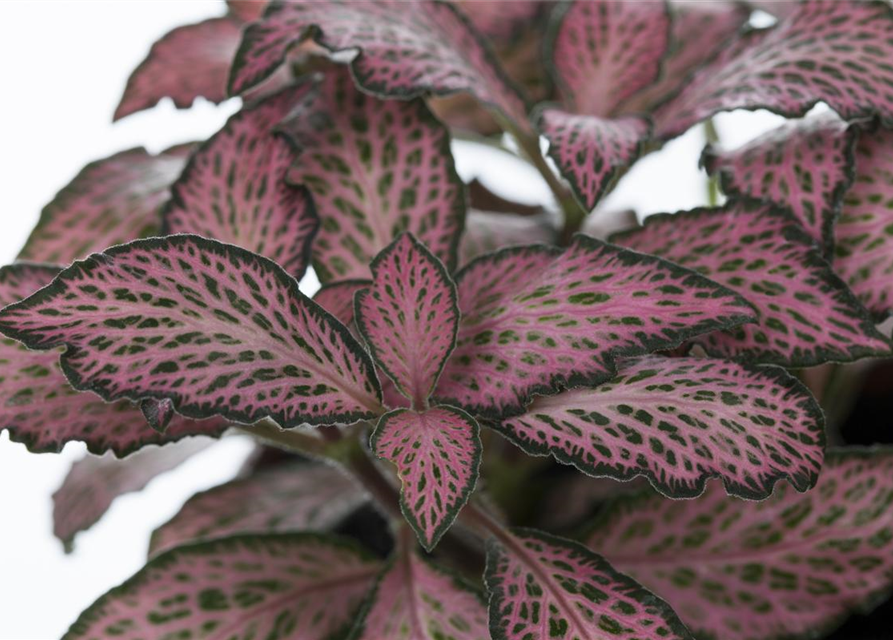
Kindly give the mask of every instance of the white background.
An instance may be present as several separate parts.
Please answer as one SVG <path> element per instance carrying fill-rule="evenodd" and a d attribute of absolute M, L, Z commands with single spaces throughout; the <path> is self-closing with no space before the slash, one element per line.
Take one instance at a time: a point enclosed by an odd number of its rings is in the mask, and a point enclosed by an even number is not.
<path fill-rule="evenodd" d="M 0 0 L 0 264 L 12 262 L 45 203 L 88 162 L 140 144 L 155 152 L 175 143 L 208 137 L 239 107 L 236 100 L 217 107 L 202 101 L 191 110 L 178 112 L 166 101 L 152 111 L 133 115 L 112 126 L 111 117 L 130 71 L 142 60 L 152 42 L 171 28 L 223 13 L 223 1 L 59 0 Z M 250 448 L 249 442 L 231 437 L 172 473 L 155 480 L 144 492 L 120 498 L 100 523 L 77 539 L 75 552 L 67 557 L 51 534 L 51 494 L 58 486 L 72 461 L 83 455 L 83 446 L 70 444 L 61 455 L 30 455 L 22 445 L 11 443 L 0 434 L 0 640 L 49 639 L 59 638 L 82 609 L 142 566 L 150 531 L 171 516 L 191 493 L 229 479 Z M 683 209 L 704 203 L 704 176 L 696 167 L 704 137 L 696 129 L 638 165 L 611 196 L 605 209 L 633 208 L 642 213 Z M 456 158 L 465 177 L 486 171 L 487 182 L 510 196 L 535 201 L 549 197 L 539 175 L 494 156 L 462 147 Z M 775 116 L 749 113 L 720 117 L 719 128 L 725 142 L 735 146 L 777 123 Z"/>

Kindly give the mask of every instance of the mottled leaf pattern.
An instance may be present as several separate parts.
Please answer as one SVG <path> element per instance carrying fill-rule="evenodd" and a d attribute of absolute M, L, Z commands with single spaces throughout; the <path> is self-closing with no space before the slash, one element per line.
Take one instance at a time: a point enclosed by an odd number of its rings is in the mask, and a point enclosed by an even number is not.
<path fill-rule="evenodd" d="M 616 241 L 635 250 L 657 255 L 699 272 L 733 289 L 754 305 L 759 314 L 759 323 L 736 327 L 730 331 L 712 333 L 696 339 L 711 355 L 800 367 L 831 361 L 843 362 L 865 357 L 887 355 L 890 351 L 889 343 L 876 329 L 866 311 L 846 286 L 833 272 L 809 238 L 790 216 L 764 205 L 738 201 L 719 209 L 698 209 L 671 215 L 663 214 L 648 218 L 643 228 L 615 236 Z"/>
<path fill-rule="evenodd" d="M 66 269 L 52 284 L 35 295 L 0 312 L 0 330 L 36 349 L 69 346 L 61 361 L 68 377 L 77 388 L 94 390 L 106 399 L 171 398 L 178 412 L 189 417 L 216 415 L 247 423 L 269 416 L 285 427 L 308 423 L 348 422 L 374 416 L 379 410 L 380 391 L 369 358 L 341 324 L 298 291 L 297 282 L 273 262 L 236 247 L 194 236 L 185 235 L 139 241 L 113 248 Z"/>
<path fill-rule="evenodd" d="M 297 278 L 302 277 L 308 262 L 311 242 L 319 224 L 307 189 L 286 184 L 285 177 L 296 155 L 289 142 L 275 134 L 274 130 L 311 87 L 310 83 L 303 83 L 283 90 L 235 114 L 222 129 L 195 152 L 180 177 L 171 188 L 171 200 L 163 214 L 163 234 L 192 233 L 237 245 L 272 259 Z"/>
<path fill-rule="evenodd" d="M 801 117 L 819 101 L 824 101 L 847 120 L 877 115 L 888 125 L 893 125 L 893 67 L 889 63 L 891 53 L 890 32 L 893 27 L 893 8 L 883 1 L 852 2 L 846 1 L 810 0 L 802 3 L 776 26 L 743 33 L 735 42 L 728 45 L 717 59 L 697 73 L 680 93 L 656 112 L 656 134 L 665 139 L 679 135 L 698 122 L 718 112 L 739 109 L 768 109 L 788 117 Z"/>
<path fill-rule="evenodd" d="M 578 543 L 532 530 L 522 529 L 509 534 L 502 541 L 490 540 L 487 547 L 487 567 L 485 579 L 490 595 L 490 627 L 493 640 L 527 640 L 545 638 L 572 640 L 690 640 L 691 636 L 668 605 L 628 577 L 615 571 L 605 560 Z"/>
<path fill-rule="evenodd" d="M 550 216 L 545 214 L 528 216 L 496 212 L 469 210 L 459 250 L 459 264 L 463 266 L 478 256 L 510 246 L 537 244 L 554 244 L 557 239 L 557 229 Z"/>
<path fill-rule="evenodd" d="M 660 492 L 672 497 L 690 497 L 701 494 L 708 477 L 721 477 L 729 493 L 752 499 L 766 498 L 779 479 L 787 479 L 801 492 L 815 485 L 824 451 L 823 413 L 806 388 L 781 369 L 741 365 L 726 360 L 650 357 L 622 363 L 615 378 L 592 389 L 574 389 L 554 396 L 537 398 L 524 414 L 501 423 L 498 429 L 532 455 L 550 455 L 591 475 L 627 480 L 638 475 L 646 476 Z"/>
<path fill-rule="evenodd" d="M 463 411 L 450 407 L 436 407 L 420 413 L 404 409 L 392 411 L 381 418 L 372 437 L 372 448 L 378 456 L 395 464 L 402 485 L 401 506 L 404 515 L 426 549 L 431 550 L 450 526 L 471 495 L 477 480 L 481 454 L 479 428 L 475 420 Z"/>
<path fill-rule="evenodd" d="M 127 493 L 140 491 L 154 478 L 177 467 L 191 457 L 207 448 L 213 441 L 202 438 L 192 438 L 163 447 L 147 447 L 121 461 L 110 454 L 99 456 L 89 455 L 73 463 L 69 472 L 61 486 L 53 495 L 53 533 L 70 550 L 76 534 L 89 528 L 99 521 L 116 498 Z"/>
<path fill-rule="evenodd" d="M 311 533 L 239 536 L 178 548 L 157 557 L 126 582 L 107 593 L 82 614 L 62 640 L 99 640 L 112 637 L 128 640 L 151 638 L 232 638 L 252 634 L 257 638 L 308 639 L 330 640 L 342 636 L 350 626 L 380 567 L 380 563 L 347 541 Z"/>
<path fill-rule="evenodd" d="M 141 148 L 132 149 L 89 164 L 43 209 L 39 222 L 19 255 L 19 259 L 65 264 L 111 246 L 157 233 L 160 223 L 160 210 L 169 197 L 169 188 L 185 166 L 193 145 L 182 145 L 153 156 Z"/>
<path fill-rule="evenodd" d="M 549 394 L 566 387 L 597 384 L 614 376 L 614 357 L 640 355 L 654 350 L 671 348 L 692 336 L 752 320 L 751 307 L 730 291 L 694 273 L 658 259 L 628 251 L 579 234 L 566 250 L 541 246 L 511 248 L 479 258 L 463 269 L 457 276 L 461 320 L 457 345 L 443 372 L 435 395 L 447 402 L 493 418 L 523 413 L 525 405 L 534 394 Z"/>
<path fill-rule="evenodd" d="M 282 129 L 303 150 L 288 178 L 294 183 L 305 185 L 311 192 L 322 224 L 313 247 L 314 265 L 321 282 L 370 277 L 369 262 L 402 231 L 409 230 L 451 269 L 455 264 L 455 255 L 465 216 L 465 195 L 450 154 L 448 132 L 431 114 L 421 99 L 407 102 L 398 100 L 383 101 L 359 92 L 346 70 L 330 69 L 317 92 L 307 96 Z"/>
<path fill-rule="evenodd" d="M 822 637 L 853 611 L 870 610 L 888 595 L 893 584 L 893 557 L 890 552 L 893 535 L 893 451 L 850 449 L 830 452 L 816 488 L 802 495 L 781 484 L 765 502 L 746 502 L 727 497 L 719 486 L 711 485 L 703 497 L 689 501 L 669 501 L 650 493 L 619 500 L 599 522 L 589 539 L 590 546 L 605 555 L 617 569 L 628 573 L 668 600 L 689 628 L 700 637 L 728 640 L 761 640 L 802 637 Z"/>
<path fill-rule="evenodd" d="M 18 262 L 11 265 L 0 267 L 0 310 L 4 307 L 22 300 L 47 285 L 61 272 L 62 268 L 53 265 L 37 263 Z"/>
<path fill-rule="evenodd" d="M 411 400 L 416 409 L 423 410 L 447 359 L 455 344 L 459 320 L 456 289 L 442 263 L 410 234 L 403 234 L 374 259 L 371 265 L 373 283 L 371 287 L 358 293 L 355 299 L 357 325 L 378 367 L 394 381 L 398 390 Z"/>
<path fill-rule="evenodd" d="M 345 474 L 334 467 L 322 464 L 288 464 L 257 472 L 249 477 L 237 479 L 193 496 L 173 518 L 153 532 L 149 551 L 152 556 L 188 542 L 221 538 L 240 533 L 270 533 L 309 530 L 323 530 L 332 526 L 367 499 L 366 494 Z"/>
<path fill-rule="evenodd" d="M 312 299 L 347 327 L 351 327 L 354 321 L 354 314 L 355 310 L 354 299 L 356 293 L 371 286 L 371 282 L 367 280 L 346 280 L 328 284 L 321 287 Z"/>
<path fill-rule="evenodd" d="M 856 140 L 856 130 L 833 113 L 827 113 L 784 124 L 734 151 L 723 151 L 708 147 L 703 158 L 707 172 L 719 175 L 724 192 L 732 196 L 745 196 L 771 202 L 791 212 L 813 239 L 829 253 L 833 245 L 833 230 L 845 193 L 852 183 L 854 162 L 853 150 Z"/>

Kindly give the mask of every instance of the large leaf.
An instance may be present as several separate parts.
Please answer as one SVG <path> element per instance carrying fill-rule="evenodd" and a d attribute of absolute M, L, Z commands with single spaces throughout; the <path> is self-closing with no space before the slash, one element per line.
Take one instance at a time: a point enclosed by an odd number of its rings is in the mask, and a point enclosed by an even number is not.
<path fill-rule="evenodd" d="M 522 127 L 526 121 L 526 106 L 524 100 L 505 77 L 488 49 L 468 22 L 451 4 L 426 0 L 409 3 L 389 0 L 349 2 L 330 0 L 326 2 L 287 2 L 272 6 L 261 21 L 248 27 L 234 62 L 230 79 L 230 93 L 241 93 L 270 75 L 284 60 L 289 49 L 309 37 L 333 53 L 360 50 L 351 63 L 351 71 L 358 84 L 367 92 L 384 97 L 407 98 L 429 94 L 438 95 L 467 92 Z"/>
<path fill-rule="evenodd" d="M 465 194 L 451 157 L 448 132 L 430 113 L 422 100 L 404 101 L 395 100 L 383 101 L 359 92 L 346 70 L 335 68 L 328 71 L 318 91 L 307 96 L 283 129 L 303 151 L 288 178 L 294 183 L 306 185 L 312 194 L 322 224 L 313 248 L 314 265 L 321 282 L 370 277 L 369 262 L 403 230 L 411 231 L 452 270 L 465 215 Z"/>
<path fill-rule="evenodd" d="M 664 261 L 625 250 L 579 234 L 566 250 L 542 246 L 511 248 L 476 259 L 457 275 L 459 305 L 462 316 L 456 348 L 443 371 L 436 393 L 444 401 L 493 418 L 521 414 L 532 395 L 554 393 L 563 388 L 597 384 L 614 376 L 614 357 L 641 355 L 655 350 L 671 348 L 700 333 L 731 327 L 754 319 L 750 307 L 738 295 L 690 271 Z"/>
<path fill-rule="evenodd" d="M 171 200 L 163 214 L 163 234 L 192 233 L 237 245 L 272 259 L 297 278 L 302 277 L 308 262 L 311 242 L 318 226 L 313 204 L 306 189 L 286 184 L 285 177 L 296 155 L 290 143 L 274 134 L 274 130 L 312 86 L 309 82 L 285 89 L 235 114 L 222 129 L 195 152 L 180 177 L 171 188 Z"/>
<path fill-rule="evenodd" d="M 99 521 L 116 498 L 127 493 L 140 491 L 154 478 L 177 467 L 195 454 L 207 448 L 213 441 L 202 438 L 192 438 L 168 446 L 145 448 L 123 460 L 117 459 L 110 454 L 99 456 L 89 455 L 73 463 L 61 486 L 53 495 L 53 533 L 70 550 L 76 534 L 89 528 Z"/>
<path fill-rule="evenodd" d="M 552 456 L 591 475 L 627 480 L 638 475 L 646 476 L 659 491 L 671 497 L 692 497 L 703 492 L 707 478 L 719 476 L 731 494 L 753 499 L 767 498 L 778 479 L 787 478 L 801 492 L 815 484 L 824 454 L 823 412 L 805 387 L 781 369 L 747 366 L 717 359 L 649 357 L 621 364 L 618 377 L 593 389 L 576 389 L 554 396 L 537 398 L 524 414 L 501 423 L 498 429 L 530 454 Z"/>
<path fill-rule="evenodd" d="M 332 466 L 302 463 L 282 465 L 255 473 L 249 477 L 237 479 L 193 496 L 173 518 L 153 532 L 149 552 L 154 555 L 185 543 L 224 537 L 239 533 L 270 533 L 309 530 L 323 530 L 332 526 L 367 499 L 366 494 L 345 474 Z"/>
<path fill-rule="evenodd" d="M 831 112 L 785 124 L 733 151 L 722 151 L 708 146 L 702 159 L 708 172 L 719 175 L 723 190 L 731 196 L 745 196 L 772 202 L 791 212 L 814 240 L 829 253 L 833 245 L 834 224 L 839 214 L 844 196 L 853 181 L 854 165 L 853 149 L 856 142 L 856 129 Z"/>
<path fill-rule="evenodd" d="M 34 349 L 51 349 L 65 344 L 68 349 L 61 359 L 66 374 L 76 388 L 94 390 L 106 399 L 171 398 L 178 413 L 191 417 L 218 415 L 246 424 L 269 416 L 285 428 L 305 423 L 349 422 L 378 414 L 380 390 L 368 356 L 342 325 L 300 292 L 296 281 L 273 262 L 237 247 L 194 236 L 185 235 L 138 241 L 109 249 L 63 271 L 52 284 L 31 297 L 0 312 L 0 331 Z"/>
<path fill-rule="evenodd" d="M 843 362 L 865 357 L 888 355 L 890 344 L 877 330 L 864 308 L 837 276 L 793 218 L 767 205 L 737 201 L 718 209 L 697 209 L 672 215 L 662 214 L 648 218 L 643 228 L 615 236 L 616 241 L 633 249 L 662 257 L 699 272 L 737 291 L 755 306 L 759 314 L 759 322 L 699 337 L 695 340 L 713 355 L 752 361 L 802 367 L 830 361 Z"/>
<path fill-rule="evenodd" d="M 128 640 L 151 638 L 226 638 L 241 637 L 333 640 L 344 637 L 380 567 L 380 563 L 347 541 L 310 533 L 239 536 L 177 548 L 154 559 L 130 579 L 106 594 L 84 612 L 68 631 L 63 640 L 91 639 L 113 637 Z"/>
<path fill-rule="evenodd" d="M 459 321 L 456 289 L 442 263 L 410 234 L 404 233 L 372 261 L 371 268 L 374 276 L 372 286 L 356 295 L 355 301 L 357 326 L 363 336 L 378 367 L 392 379 L 401 393 L 411 400 L 414 408 L 424 410 L 445 363 L 455 345 Z"/>
<path fill-rule="evenodd" d="M 450 526 L 470 497 L 477 481 L 481 457 L 481 447 L 478 423 L 463 411 L 449 407 L 436 407 L 421 413 L 404 409 L 394 410 L 381 418 L 372 436 L 371 445 L 376 454 L 395 465 L 402 484 L 401 507 L 404 515 L 426 549 L 431 550 Z"/>
<path fill-rule="evenodd" d="M 620 499 L 599 522 L 589 539 L 590 546 L 606 556 L 617 569 L 627 572 L 669 601 L 689 628 L 701 637 L 728 640 L 762 640 L 822 637 L 851 612 L 869 610 L 886 598 L 893 585 L 893 557 L 890 552 L 893 535 L 893 451 L 855 449 L 830 452 L 816 488 L 802 495 L 781 484 L 765 502 L 745 502 L 727 497 L 719 486 L 711 485 L 703 497 L 689 501 L 668 501 L 651 493 Z"/>
<path fill-rule="evenodd" d="M 744 33 L 713 62 L 697 73 L 680 93 L 656 112 L 656 134 L 667 139 L 682 133 L 694 124 L 719 112 L 737 109 L 767 109 L 788 117 L 801 117 L 819 101 L 824 101 L 847 120 L 879 115 L 886 125 L 893 126 L 893 67 L 889 63 L 892 53 L 890 34 L 893 23 L 893 8 L 883 1 L 840 1 L 812 0 L 801 3 L 774 27 Z"/>
<path fill-rule="evenodd" d="M 39 222 L 19 255 L 19 259 L 65 264 L 111 246 L 157 233 L 160 223 L 160 210 L 169 197 L 169 188 L 185 166 L 193 145 L 182 145 L 153 156 L 141 148 L 132 149 L 89 164 L 43 209 Z"/>
<path fill-rule="evenodd" d="M 893 308 L 893 131 L 879 130 L 862 135 L 856 147 L 856 177 L 852 188 L 845 196 L 843 208 L 836 229 L 837 246 L 834 264 L 836 270 L 873 314 L 880 317 L 886 316 Z"/>
<path fill-rule="evenodd" d="M 545 638 L 572 640 L 690 640 L 691 636 L 668 605 L 628 577 L 615 571 L 604 559 L 577 543 L 536 531 L 520 529 L 498 542 L 493 538 L 488 542 L 485 580 L 490 594 L 490 628 L 493 640 L 525 640 Z"/>

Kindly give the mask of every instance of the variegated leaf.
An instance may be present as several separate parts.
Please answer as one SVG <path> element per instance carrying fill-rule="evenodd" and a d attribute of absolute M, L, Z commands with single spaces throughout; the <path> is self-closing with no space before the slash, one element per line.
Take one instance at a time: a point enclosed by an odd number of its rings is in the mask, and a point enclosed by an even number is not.
<path fill-rule="evenodd" d="M 801 117 L 819 101 L 827 103 L 845 119 L 850 120 L 877 115 L 888 125 L 893 125 L 893 67 L 888 63 L 892 52 L 890 34 L 893 29 L 893 8 L 883 1 L 823 0 L 808 0 L 801 3 L 774 27 L 745 32 L 734 42 L 729 44 L 718 58 L 698 72 L 680 93 L 657 111 L 655 117 L 657 136 L 666 139 L 681 134 L 694 124 L 719 112 L 737 109 L 767 109 L 788 117 Z"/>
<path fill-rule="evenodd" d="M 173 518 L 153 532 L 149 552 L 152 556 L 186 543 L 226 537 L 234 534 L 251 533 L 278 533 L 327 529 L 366 501 L 367 497 L 360 487 L 341 471 L 329 465 L 301 463 L 283 465 L 257 472 L 249 477 L 237 479 L 193 496 Z"/>
<path fill-rule="evenodd" d="M 509 213 L 469 210 L 459 250 L 459 263 L 462 267 L 478 256 L 510 246 L 537 244 L 555 244 L 557 239 L 557 228 L 548 214 L 532 215 L 517 215 Z"/>
<path fill-rule="evenodd" d="M 490 594 L 490 627 L 493 640 L 525 640 L 551 638 L 569 640 L 691 640 L 691 636 L 668 605 L 630 578 L 614 570 L 604 559 L 578 543 L 529 529 L 519 529 L 507 535 L 503 541 L 492 539 L 488 542 L 485 580 Z"/>
<path fill-rule="evenodd" d="M 710 354 L 742 360 L 798 367 L 811 366 L 830 361 L 841 362 L 890 354 L 890 343 L 877 330 L 867 312 L 841 280 L 836 276 L 813 243 L 792 217 L 767 205 L 738 201 L 717 209 L 700 209 L 674 214 L 663 214 L 647 218 L 644 227 L 614 237 L 617 242 L 633 249 L 665 258 L 696 271 L 736 291 L 753 304 L 759 315 L 757 323 L 695 338 Z"/>
<path fill-rule="evenodd" d="M 89 164 L 43 209 L 39 222 L 19 255 L 19 259 L 66 264 L 113 245 L 156 234 L 160 224 L 160 210 L 169 197 L 169 187 L 180 174 L 194 145 L 180 145 L 154 156 L 141 148 L 132 149 Z"/>
<path fill-rule="evenodd" d="M 272 259 L 297 278 L 301 278 L 308 264 L 311 242 L 319 224 L 307 189 L 286 184 L 285 177 L 296 155 L 291 143 L 274 134 L 274 130 L 311 88 L 311 83 L 302 83 L 285 89 L 253 105 L 246 107 L 229 119 L 225 126 L 195 152 L 180 177 L 171 188 L 171 199 L 163 214 L 163 234 L 192 233 L 239 246 Z"/>
<path fill-rule="evenodd" d="M 467 266 L 457 275 L 461 319 L 457 345 L 441 376 L 435 395 L 448 403 L 491 418 L 519 415 L 533 395 L 554 393 L 566 387 L 597 384 L 614 377 L 614 357 L 629 357 L 675 346 L 696 335 L 751 321 L 755 317 L 747 303 L 729 290 L 686 269 L 656 258 L 635 253 L 578 234 L 566 250 L 539 245 L 506 249 L 481 257 Z"/>
<path fill-rule="evenodd" d="M 112 637 L 128 640 L 151 638 L 216 638 L 251 635 L 257 638 L 308 639 L 332 640 L 345 635 L 380 568 L 379 562 L 348 541 L 311 533 L 238 536 L 181 547 L 158 556 L 131 578 L 99 599 L 72 625 L 62 640 L 95 640 Z"/>
<path fill-rule="evenodd" d="M 246 424 L 269 416 L 285 428 L 305 423 L 336 423 L 373 417 L 380 412 L 380 389 L 368 356 L 342 325 L 300 292 L 296 281 L 271 261 L 237 247 L 194 236 L 185 235 L 138 241 L 110 249 L 64 270 L 52 284 L 35 295 L 0 312 L 0 331 L 34 349 L 45 350 L 67 345 L 62 361 L 66 374 L 76 388 L 94 390 L 106 399 L 171 398 L 178 413 L 191 417 L 222 416 Z"/>
<path fill-rule="evenodd" d="M 577 389 L 535 400 L 525 414 L 502 422 L 497 429 L 532 455 L 550 455 L 593 476 L 607 476 L 622 480 L 645 475 L 661 493 L 675 498 L 700 495 L 709 477 L 721 477 L 729 493 L 752 499 L 767 498 L 778 479 L 788 479 L 799 492 L 813 487 L 820 471 L 824 448 L 824 416 L 807 389 L 782 369 L 750 366 L 712 359 L 649 357 L 623 362 L 615 379 L 591 389 Z"/>
<path fill-rule="evenodd" d="M 617 569 L 628 573 L 668 600 L 688 627 L 700 637 L 728 640 L 775 640 L 824 636 L 852 612 L 870 610 L 890 593 L 893 582 L 893 557 L 890 552 L 893 535 L 893 451 L 845 449 L 830 452 L 816 488 L 802 495 L 781 484 L 765 502 L 748 502 L 731 499 L 715 484 L 697 501 L 668 501 L 651 493 L 622 498 L 601 517 L 589 539 L 589 545 L 605 555 Z"/>
<path fill-rule="evenodd" d="M 175 415 L 175 411 L 173 403 L 170 399 L 165 398 L 163 399 L 145 399 L 139 402 L 139 407 L 148 424 L 154 429 L 163 433 Z"/>
<path fill-rule="evenodd" d="M 478 477 L 481 455 L 481 447 L 478 423 L 465 412 L 451 407 L 436 407 L 420 413 L 404 409 L 394 410 L 381 418 L 372 436 L 371 444 L 376 455 L 395 464 L 401 483 L 401 510 L 426 550 L 431 550 L 453 522 L 473 491 Z"/>
<path fill-rule="evenodd" d="M 465 216 L 465 195 L 451 156 L 448 132 L 430 113 L 422 100 L 404 101 L 395 100 L 383 101 L 359 92 L 346 69 L 333 68 L 328 71 L 318 91 L 307 96 L 282 129 L 299 146 L 301 153 L 289 176 L 292 183 L 306 185 L 312 195 L 322 224 L 313 247 L 314 268 L 322 282 L 370 277 L 369 262 L 403 230 L 411 231 L 450 268 L 454 268 L 456 252 Z"/>
<path fill-rule="evenodd" d="M 360 290 L 368 288 L 372 282 L 368 280 L 344 280 L 322 286 L 314 295 L 312 299 L 347 327 L 351 327 L 354 321 L 354 297 Z"/>

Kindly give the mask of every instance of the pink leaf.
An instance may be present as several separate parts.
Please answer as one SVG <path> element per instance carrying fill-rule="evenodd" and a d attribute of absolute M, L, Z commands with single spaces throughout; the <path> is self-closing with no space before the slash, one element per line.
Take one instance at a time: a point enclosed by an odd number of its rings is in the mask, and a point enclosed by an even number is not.
<path fill-rule="evenodd" d="M 347 327 L 351 327 L 354 321 L 354 298 L 356 293 L 363 289 L 368 288 L 372 283 L 368 280 L 346 280 L 332 283 L 322 286 L 312 299 Z"/>
<path fill-rule="evenodd" d="M 550 3 L 539 0 L 521 0 L 507 3 L 503 0 L 455 0 L 454 2 L 468 18 L 480 33 L 490 41 L 498 44 L 509 43 L 514 39 L 526 28 L 538 26 L 537 22 L 543 20 L 544 8 L 549 8 Z"/>
<path fill-rule="evenodd" d="M 69 472 L 61 486 L 53 495 L 53 533 L 70 552 L 75 535 L 90 528 L 100 520 L 117 497 L 142 490 L 154 478 L 175 468 L 197 453 L 206 449 L 213 441 L 201 438 L 191 438 L 168 446 L 145 448 L 121 461 L 108 453 L 100 457 L 88 455 L 72 464 Z"/>
<path fill-rule="evenodd" d="M 453 522 L 473 491 L 477 480 L 481 456 L 481 447 L 478 425 L 473 418 L 461 410 L 449 407 L 436 407 L 421 413 L 403 409 L 392 411 L 381 418 L 372 437 L 372 448 L 378 456 L 395 464 L 402 484 L 401 507 L 404 515 L 426 549 L 431 551 Z"/>
<path fill-rule="evenodd" d="M 709 477 L 721 477 L 729 493 L 751 499 L 767 498 L 778 479 L 786 478 L 801 492 L 814 486 L 824 453 L 824 419 L 821 409 L 805 387 L 781 369 L 749 366 L 712 359 L 650 357 L 622 363 L 616 378 L 593 389 L 576 389 L 554 396 L 537 398 L 524 415 L 504 421 L 497 429 L 531 455 L 550 455 L 591 475 L 625 480 L 645 475 L 660 492 L 673 498 L 699 496 Z"/>
<path fill-rule="evenodd" d="M 240 21 L 245 23 L 254 21 L 260 18 L 263 14 L 268 5 L 268 0 L 225 0 L 230 14 Z"/>
<path fill-rule="evenodd" d="M 329 70 L 318 91 L 306 97 L 282 130 L 303 150 L 289 176 L 292 183 L 305 185 L 311 191 L 322 225 L 313 246 L 314 265 L 321 282 L 370 277 L 369 262 L 403 230 L 410 231 L 450 268 L 454 267 L 457 248 L 465 214 L 465 194 L 451 157 L 448 132 L 429 112 L 423 101 L 379 100 L 357 90 L 347 71 L 336 67 Z"/>
<path fill-rule="evenodd" d="M 150 555 L 155 555 L 186 543 L 221 538 L 243 533 L 270 533 L 309 530 L 324 530 L 334 525 L 346 515 L 366 501 L 367 496 L 349 477 L 332 466 L 306 463 L 285 465 L 258 472 L 246 478 L 237 479 L 193 496 L 173 518 L 153 532 L 150 544 Z"/>
<path fill-rule="evenodd" d="M 853 611 L 867 611 L 886 598 L 893 583 L 893 560 L 889 552 L 893 513 L 889 502 L 893 487 L 893 455 L 889 449 L 847 449 L 830 452 L 816 488 L 802 495 L 781 484 L 766 501 L 753 502 L 731 499 L 716 485 L 711 485 L 703 497 L 689 501 L 669 501 L 652 493 L 620 499 L 601 519 L 589 539 L 589 545 L 605 555 L 617 569 L 628 573 L 670 602 L 687 626 L 700 636 L 728 640 L 763 640 L 769 638 L 824 637 Z"/>
<path fill-rule="evenodd" d="M 122 640 L 136 640 L 148 638 L 219 638 L 248 633 L 258 638 L 326 639 L 340 637 L 349 629 L 380 568 L 379 562 L 348 541 L 311 533 L 236 536 L 178 548 L 156 557 L 131 578 L 102 597 L 83 613 L 64 636 L 64 640 L 85 640 L 113 636 Z"/>
<path fill-rule="evenodd" d="M 600 640 L 609 638 L 621 640 L 691 640 L 691 636 L 668 605 L 628 577 L 615 571 L 604 559 L 578 543 L 533 530 L 519 529 L 497 542 L 494 538 L 488 542 L 485 580 L 490 596 L 490 626 L 493 640 L 522 640 L 546 638 L 564 638 L 568 640 Z"/>
<path fill-rule="evenodd" d="M 66 269 L 51 285 L 29 299 L 0 311 L 0 330 L 34 349 L 46 350 L 65 345 L 69 348 L 62 357 L 63 369 L 76 388 L 93 390 L 107 399 L 171 398 L 178 413 L 194 418 L 218 415 L 247 424 L 268 416 L 285 428 L 306 423 L 350 422 L 379 414 L 380 391 L 370 359 L 345 328 L 300 292 L 296 281 L 273 262 L 239 248 L 194 236 L 182 236 L 144 240 L 113 248 Z"/>
<path fill-rule="evenodd" d="M 554 244 L 557 239 L 557 230 L 550 216 L 544 215 L 518 215 L 506 213 L 470 210 L 468 214 L 464 231 L 459 248 L 459 263 L 463 266 L 478 256 L 510 246 L 537 244 Z"/>
<path fill-rule="evenodd" d="M 410 3 L 384 0 L 379 2 L 360 1 L 342 2 L 331 0 L 327 2 L 288 2 L 272 7 L 259 22 L 248 27 L 232 68 L 230 79 L 230 93 L 241 93 L 270 75 L 284 61 L 289 48 L 309 37 L 332 52 L 360 50 L 351 63 L 352 74 L 361 88 L 374 95 L 405 99 L 429 94 L 438 95 L 467 92 L 522 127 L 526 121 L 526 106 L 524 100 L 504 75 L 488 49 L 466 19 L 449 4 L 424 0 Z"/>
<path fill-rule="evenodd" d="M 732 201 L 721 209 L 703 209 L 649 217 L 643 228 L 614 236 L 620 243 L 633 249 L 662 257 L 694 270 L 737 291 L 754 306 L 759 315 L 759 322 L 696 338 L 711 355 L 798 367 L 811 366 L 830 361 L 840 362 L 890 354 L 890 344 L 876 329 L 866 311 L 831 268 L 793 218 L 766 205 Z"/>
<path fill-rule="evenodd" d="M 65 264 L 111 246 L 143 237 L 157 234 L 160 223 L 160 210 L 169 197 L 169 187 L 180 174 L 194 145 L 181 145 L 153 156 L 141 148 L 125 151 L 87 165 L 43 210 L 39 221 L 19 255 L 19 259 Z"/>
<path fill-rule="evenodd" d="M 370 288 L 357 293 L 355 300 L 357 326 L 363 336 L 378 367 L 394 381 L 398 390 L 411 400 L 414 408 L 424 410 L 445 363 L 455 345 L 459 319 L 456 290 L 441 262 L 410 234 L 404 233 L 374 259 L 371 265 L 373 282 Z"/>
<path fill-rule="evenodd" d="M 884 2 L 866 2 L 811 0 L 801 4 L 776 26 L 767 29 L 745 32 L 714 61 L 696 74 L 681 93 L 658 110 L 655 117 L 657 135 L 670 139 L 717 112 L 738 109 L 767 109 L 788 117 L 801 117 L 819 101 L 824 101 L 847 120 L 879 115 L 886 125 L 893 125 L 893 68 L 889 64 L 891 53 L 889 36 L 893 23 L 893 9 Z"/>
<path fill-rule="evenodd" d="M 551 394 L 568 387 L 595 385 L 614 377 L 614 357 L 640 355 L 656 350 L 671 348 L 698 334 L 734 326 L 754 319 L 750 308 L 743 299 L 708 279 L 659 259 L 628 251 L 579 234 L 566 250 L 541 246 L 511 248 L 481 257 L 464 268 L 457 276 L 461 320 L 457 345 L 442 374 L 435 396 L 473 412 L 495 418 L 521 414 L 534 394 Z"/>
<path fill-rule="evenodd" d="M 302 277 L 308 262 L 311 242 L 319 223 L 307 190 L 286 184 L 285 177 L 296 155 L 290 143 L 274 134 L 274 130 L 313 85 L 304 83 L 283 90 L 235 114 L 222 129 L 195 152 L 180 177 L 171 188 L 172 198 L 164 212 L 163 234 L 192 233 L 237 245 L 272 259 L 297 278 Z"/>
<path fill-rule="evenodd" d="M 856 130 L 831 112 L 788 123 L 733 151 L 722 151 L 707 147 L 703 157 L 708 173 L 719 175 L 723 189 L 730 196 L 746 196 L 774 203 L 791 212 L 813 239 L 829 253 L 833 245 L 833 229 L 845 194 L 852 183 L 854 168 L 853 148 L 856 142 Z"/>

